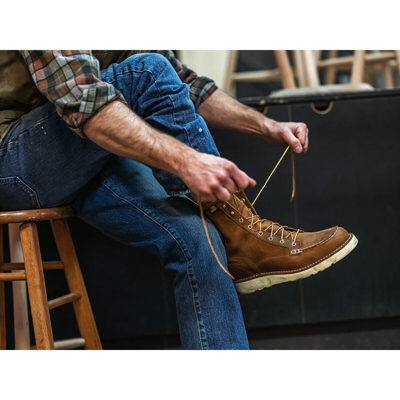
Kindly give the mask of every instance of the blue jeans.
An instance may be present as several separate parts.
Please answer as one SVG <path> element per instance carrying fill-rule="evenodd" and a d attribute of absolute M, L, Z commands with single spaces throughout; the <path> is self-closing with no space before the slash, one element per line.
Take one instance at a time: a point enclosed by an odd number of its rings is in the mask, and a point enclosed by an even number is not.
<path fill-rule="evenodd" d="M 126 244 L 143 248 L 160 257 L 165 268 L 174 272 L 174 287 L 181 340 L 183 349 L 248 349 L 248 342 L 240 305 L 232 280 L 218 265 L 209 247 L 201 222 L 198 206 L 184 194 L 190 192 L 180 178 L 164 171 L 150 168 L 138 162 L 113 155 L 87 139 L 83 139 L 67 128 L 50 102 L 33 110 L 15 125 L 0 145 L 0 210 L 10 210 L 52 207 L 69 204 L 75 209 L 77 216 L 111 237 Z M 159 54 L 139 54 L 131 57 L 119 64 L 113 64 L 102 72 L 102 80 L 110 83 L 122 92 L 131 109 L 154 127 L 174 137 L 201 152 L 219 155 L 204 120 L 195 111 L 189 96 L 189 86 L 182 83 L 169 62 Z M 220 260 L 227 269 L 226 255 L 219 232 L 211 222 L 207 221 L 210 236 Z"/>

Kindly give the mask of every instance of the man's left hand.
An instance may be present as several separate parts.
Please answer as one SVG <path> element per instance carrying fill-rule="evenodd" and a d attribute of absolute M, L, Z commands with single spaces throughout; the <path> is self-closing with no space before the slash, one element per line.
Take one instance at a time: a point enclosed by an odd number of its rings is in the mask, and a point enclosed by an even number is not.
<path fill-rule="evenodd" d="M 291 122 L 285 123 L 281 123 L 268 119 L 266 119 L 263 131 L 263 135 L 268 142 L 272 145 L 279 146 L 288 145 L 292 148 L 294 152 L 299 153 L 306 152 L 308 149 L 308 142 L 309 144 L 308 135 L 308 129 L 305 123 L 300 123 Z"/>

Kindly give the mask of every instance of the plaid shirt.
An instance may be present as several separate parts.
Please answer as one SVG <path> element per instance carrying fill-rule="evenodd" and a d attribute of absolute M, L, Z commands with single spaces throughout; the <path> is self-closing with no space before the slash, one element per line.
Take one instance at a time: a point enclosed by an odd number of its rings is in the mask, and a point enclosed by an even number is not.
<path fill-rule="evenodd" d="M 40 92 L 50 101 L 55 104 L 58 114 L 64 119 L 71 130 L 83 136 L 82 125 L 93 115 L 114 100 L 126 102 L 122 94 L 112 85 L 102 81 L 99 63 L 90 50 L 57 50 L 53 51 L 35 50 L 24 50 L 20 52 L 26 61 L 33 79 Z M 190 86 L 190 97 L 196 108 L 214 92 L 217 88 L 214 81 L 205 77 L 198 77 L 194 71 L 188 68 L 175 58 L 174 53 L 169 50 L 157 50 L 151 52 L 157 52 L 168 59 L 182 81 Z"/>

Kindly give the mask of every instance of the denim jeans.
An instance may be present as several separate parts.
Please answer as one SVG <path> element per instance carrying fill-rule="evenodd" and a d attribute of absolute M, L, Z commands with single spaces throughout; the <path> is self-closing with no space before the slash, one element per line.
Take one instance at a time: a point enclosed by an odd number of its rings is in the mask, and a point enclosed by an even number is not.
<path fill-rule="evenodd" d="M 50 207 L 71 204 L 78 217 L 115 239 L 127 244 L 145 249 L 160 257 L 164 267 L 174 272 L 174 288 L 182 347 L 186 349 L 249 349 L 241 308 L 232 280 L 218 265 L 210 249 L 203 229 L 198 206 L 185 195 L 189 190 L 180 178 L 164 171 L 150 168 L 138 162 L 111 154 L 88 139 L 83 139 L 67 128 L 50 102 L 33 110 L 15 125 L 0 145 L 0 210 L 11 210 Z M 204 120 L 195 111 L 189 96 L 189 86 L 182 83 L 169 62 L 158 54 L 138 54 L 119 64 L 113 64 L 101 72 L 103 81 L 109 82 L 122 92 L 131 109 L 154 127 L 174 137 L 201 152 L 219 155 Z M 207 221 L 208 229 L 218 257 L 227 269 L 226 255 L 219 232 L 211 222 Z"/>

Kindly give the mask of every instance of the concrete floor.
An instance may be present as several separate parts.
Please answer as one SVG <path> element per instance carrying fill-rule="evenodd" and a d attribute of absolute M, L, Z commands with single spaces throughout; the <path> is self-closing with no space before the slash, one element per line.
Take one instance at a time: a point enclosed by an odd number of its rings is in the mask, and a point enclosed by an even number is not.
<path fill-rule="evenodd" d="M 274 327 L 247 330 L 251 350 L 400 350 L 400 317 L 370 320 L 348 321 L 333 322 L 321 324 Z M 125 349 L 174 350 L 181 349 L 179 335 L 170 335 L 166 336 L 134 338 L 103 341 L 103 349 Z"/>

